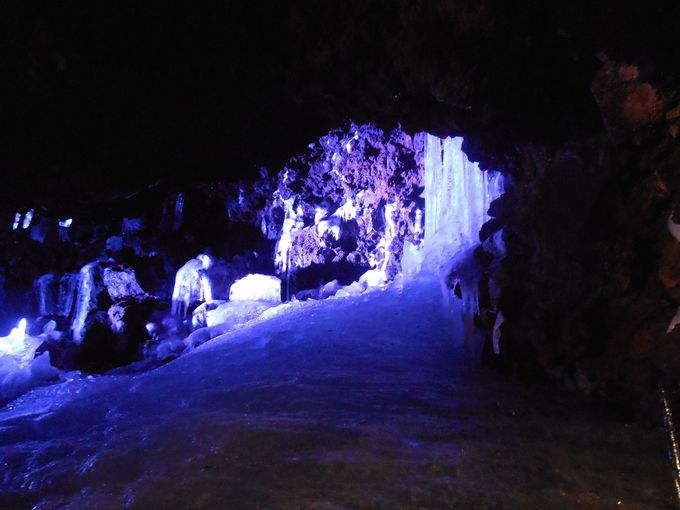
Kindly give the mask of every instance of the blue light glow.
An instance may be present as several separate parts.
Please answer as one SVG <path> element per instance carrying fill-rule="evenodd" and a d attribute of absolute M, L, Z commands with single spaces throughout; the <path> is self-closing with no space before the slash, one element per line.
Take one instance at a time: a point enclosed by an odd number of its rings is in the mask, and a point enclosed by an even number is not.
<path fill-rule="evenodd" d="M 72 224 L 72 218 L 68 218 L 64 220 L 59 220 L 59 225 L 60 227 L 69 228 Z"/>
<path fill-rule="evenodd" d="M 34 209 L 31 209 L 25 214 L 22 226 L 23 229 L 28 229 L 30 226 L 34 213 Z"/>

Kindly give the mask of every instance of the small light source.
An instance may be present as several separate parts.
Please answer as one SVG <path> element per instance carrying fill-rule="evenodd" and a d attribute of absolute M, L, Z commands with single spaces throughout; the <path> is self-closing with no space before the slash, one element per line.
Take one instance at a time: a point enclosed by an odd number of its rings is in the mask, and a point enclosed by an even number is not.
<path fill-rule="evenodd" d="M 14 221 L 12 227 L 13 230 L 17 230 L 21 221 L 21 213 L 17 212 L 18 213 L 15 213 Z"/>
<path fill-rule="evenodd" d="M 60 227 L 69 228 L 72 224 L 72 218 L 66 218 L 68 219 L 60 220 L 59 221 L 59 225 Z"/>
<path fill-rule="evenodd" d="M 30 226 L 33 217 L 34 211 L 34 209 L 31 209 L 25 214 L 22 226 L 23 229 L 28 229 Z"/>

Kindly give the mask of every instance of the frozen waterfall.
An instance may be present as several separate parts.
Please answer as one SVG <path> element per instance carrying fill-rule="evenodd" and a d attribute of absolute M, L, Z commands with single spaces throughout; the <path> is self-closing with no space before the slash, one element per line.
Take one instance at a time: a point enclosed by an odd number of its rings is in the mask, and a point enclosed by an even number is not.
<path fill-rule="evenodd" d="M 490 203 L 502 194 L 504 189 L 502 173 L 488 171 L 484 172 L 480 170 L 478 164 L 470 161 L 462 150 L 463 137 L 441 139 L 428 133 L 425 150 L 425 265 L 431 269 L 439 269 L 457 254 L 479 243 L 479 232 L 483 224 L 489 219 L 488 212 Z"/>

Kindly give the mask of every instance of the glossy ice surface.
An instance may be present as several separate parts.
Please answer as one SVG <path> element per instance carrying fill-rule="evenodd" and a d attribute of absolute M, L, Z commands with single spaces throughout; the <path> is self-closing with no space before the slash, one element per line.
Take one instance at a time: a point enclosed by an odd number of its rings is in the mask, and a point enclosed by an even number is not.
<path fill-rule="evenodd" d="M 438 283 L 421 279 L 402 288 L 398 285 L 357 296 L 284 305 L 164 366 L 142 374 L 86 378 L 35 389 L 0 411 L 0 507 L 49 509 L 368 508 L 494 508 L 521 509 L 623 508 L 656 509 L 670 507 L 672 486 L 662 430 L 618 423 L 600 409 L 552 389 L 521 385 L 475 367 L 462 352 L 457 324 L 442 310 Z"/>

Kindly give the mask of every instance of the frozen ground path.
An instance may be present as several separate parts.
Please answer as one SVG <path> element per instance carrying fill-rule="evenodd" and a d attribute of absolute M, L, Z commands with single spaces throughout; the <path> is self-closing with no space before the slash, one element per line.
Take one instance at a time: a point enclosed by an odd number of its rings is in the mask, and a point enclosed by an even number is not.
<path fill-rule="evenodd" d="M 0 412 L 0 508 L 82 509 L 151 508 L 155 509 L 338 508 L 489 508 L 510 509 L 635 508 L 656 509 L 670 507 L 671 488 L 663 435 L 659 431 L 618 424 L 566 396 L 509 382 L 471 366 L 452 337 L 450 321 L 443 315 L 437 284 L 421 281 L 402 290 L 392 289 L 354 298 L 300 304 L 275 317 L 239 329 L 159 369 L 133 376 L 105 376 L 37 389 Z"/>

